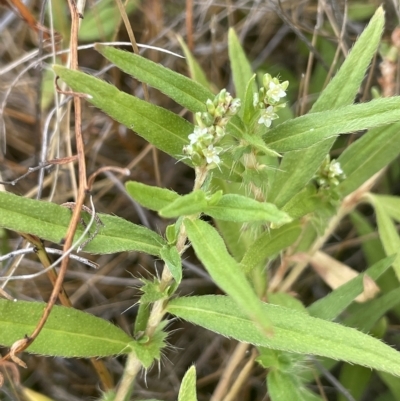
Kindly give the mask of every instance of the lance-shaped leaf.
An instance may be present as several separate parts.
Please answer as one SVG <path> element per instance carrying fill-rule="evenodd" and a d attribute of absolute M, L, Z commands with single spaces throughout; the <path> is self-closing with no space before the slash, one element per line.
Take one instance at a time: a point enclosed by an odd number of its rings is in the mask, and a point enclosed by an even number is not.
<path fill-rule="evenodd" d="M 231 65 L 233 80 L 236 92 L 236 96 L 242 99 L 245 99 L 246 87 L 253 74 L 251 66 L 247 58 L 236 34 L 233 28 L 230 28 L 228 34 L 228 45 L 229 57 Z M 256 91 L 256 87 L 254 81 L 249 84 L 251 84 L 253 93 Z"/>
<path fill-rule="evenodd" d="M 300 224 L 298 222 L 269 231 L 267 231 L 262 234 L 251 244 L 249 246 L 241 262 L 242 265 L 245 272 L 249 272 L 254 268 L 264 262 L 269 258 L 293 244 L 298 238 L 301 232 Z"/>
<path fill-rule="evenodd" d="M 366 275 L 375 281 L 389 268 L 395 259 L 395 256 L 390 256 L 384 259 L 383 259 L 367 269 L 364 273 L 359 275 L 350 281 L 344 284 L 330 293 L 326 296 L 310 305 L 308 308 L 310 315 L 323 319 L 329 320 L 333 320 L 349 306 L 358 295 L 362 293 L 364 289 L 363 282 L 363 277 Z"/>
<path fill-rule="evenodd" d="M 397 288 L 376 299 L 370 301 L 365 305 L 355 305 L 350 316 L 343 321 L 343 324 L 353 327 L 366 332 L 369 332 L 381 317 L 385 315 L 388 311 L 400 303 L 400 288 Z"/>
<path fill-rule="evenodd" d="M 219 287 L 232 297 L 232 298 L 249 318 L 254 321 L 259 328 L 260 334 L 265 336 L 266 333 L 271 333 L 272 329 L 268 316 L 263 310 L 261 301 L 258 298 L 240 266 L 228 252 L 223 240 L 215 229 L 205 222 L 200 220 L 193 221 L 185 218 L 184 223 L 187 231 L 188 237 L 191 242 L 196 254 L 207 270 L 212 278 Z M 260 327 L 264 330 L 262 334 Z"/>
<path fill-rule="evenodd" d="M 339 71 L 329 83 L 313 106 L 311 113 L 320 112 L 339 108 L 353 103 L 358 90 L 365 76 L 368 67 L 379 45 L 384 23 L 384 16 L 383 9 L 379 8 L 367 27 L 359 37 Z M 281 207 L 309 182 L 325 158 L 336 138 L 330 138 L 325 141 L 319 143 L 313 147 L 285 154 L 280 167 L 276 172 L 274 181 L 271 187 L 269 200 Z"/>
<path fill-rule="evenodd" d="M 129 352 L 128 346 L 133 340 L 124 331 L 105 320 L 75 309 L 55 305 L 44 327 L 37 338 L 28 348 L 27 352 L 49 356 L 72 357 L 78 357 L 83 358 L 109 356 Z M 45 304 L 40 302 L 12 301 L 0 299 L 0 344 L 9 347 L 16 341 L 22 339 L 33 332 L 42 315 Z"/>
<path fill-rule="evenodd" d="M 187 372 L 186 372 L 181 384 L 180 391 L 179 389 L 178 401 L 197 401 L 196 386 L 196 370 L 194 366 L 191 366 Z"/>
<path fill-rule="evenodd" d="M 122 70 L 143 82 L 159 90 L 184 107 L 193 112 L 197 112 L 206 111 L 206 101 L 215 97 L 213 93 L 202 85 L 184 76 L 136 54 L 123 51 L 110 47 L 102 45 L 96 45 L 96 49 L 105 57 L 112 62 Z M 233 116 L 228 123 L 228 131 L 233 133 L 236 137 L 240 137 L 244 129 L 242 122 L 238 116 Z"/>
<path fill-rule="evenodd" d="M 180 45 L 184 53 L 192 80 L 200 84 L 206 88 L 210 90 L 210 84 L 207 78 L 205 73 L 187 46 L 182 37 L 178 35 L 177 38 Z"/>
<path fill-rule="evenodd" d="M 115 87 L 99 79 L 84 73 L 56 65 L 52 67 L 57 75 L 75 91 L 87 94 L 87 101 L 99 108 L 116 120 L 131 129 L 159 149 L 167 153 L 176 159 L 191 165 L 189 158 L 183 158 L 183 146 L 189 143 L 188 136 L 195 128 L 192 124 L 175 114 L 167 110 L 120 91 Z M 227 153 L 222 158 L 222 162 L 219 166 L 221 170 L 221 174 L 233 180 L 238 179 L 238 173 L 234 169 Z M 241 129 L 234 117 L 229 125 L 240 135 Z M 202 107 L 195 110 L 196 111 L 205 109 L 205 102 Z M 196 107 L 200 107 L 201 101 L 196 102 Z M 182 75 L 193 85 L 195 83 Z M 159 68 L 165 68 L 153 62 Z M 129 55 L 127 52 L 121 52 Z M 205 88 L 199 85 L 204 90 Z"/>
<path fill-rule="evenodd" d="M 291 221 L 290 215 L 278 209 L 274 204 L 265 202 L 259 202 L 248 197 L 236 194 L 225 194 L 215 205 L 206 207 L 204 211 L 207 214 L 217 219 L 243 223 L 248 222 L 259 221 L 272 222 L 280 225 L 288 223 Z"/>
<path fill-rule="evenodd" d="M 270 337 L 263 335 L 251 319 L 239 308 L 234 300 L 225 296 L 203 296 L 173 299 L 168 305 L 167 310 L 174 315 L 225 336 L 256 345 L 284 351 L 323 356 L 369 367 L 396 375 L 400 375 L 400 353 L 379 340 L 352 328 L 343 326 L 339 324 L 312 317 L 294 310 L 271 304 L 262 304 L 263 313 L 271 320 L 274 330 L 274 335 Z"/>
<path fill-rule="evenodd" d="M 108 114 L 117 121 L 138 133 L 138 134 L 161 150 L 177 158 L 181 158 L 183 146 L 188 144 L 188 135 L 193 132 L 194 126 L 190 123 L 182 118 L 167 110 L 120 91 L 115 87 L 101 80 L 89 75 L 78 71 L 74 71 L 61 66 L 53 66 L 54 70 L 73 90 L 90 95 L 88 101 Z"/>
<path fill-rule="evenodd" d="M 374 55 L 378 48 L 383 30 L 385 21 L 383 8 L 379 7 L 370 21 L 368 25 L 357 40 L 340 69 L 334 77 L 329 83 L 313 106 L 311 112 L 316 112 L 335 109 L 353 103 L 356 95 L 366 74 L 366 71 Z"/>
<path fill-rule="evenodd" d="M 167 206 L 180 197 L 179 195 L 173 191 L 163 188 L 156 187 L 133 181 L 130 181 L 125 184 L 127 191 L 131 197 L 141 205 L 151 210 L 158 211 Z"/>
<path fill-rule="evenodd" d="M 71 217 L 71 210 L 53 203 L 21 197 L 5 192 L 0 192 L 0 226 L 14 231 L 36 235 L 41 238 L 56 243 L 62 242 L 65 237 Z M 95 221 L 90 233 L 94 234 L 97 226 L 98 233 L 94 237 L 84 248 L 84 252 L 103 254 L 127 251 L 139 251 L 154 255 L 159 255 L 162 247 L 166 242 L 162 237 L 145 227 L 139 226 L 116 216 L 97 214 L 103 225 Z M 75 241 L 83 234 L 84 227 L 80 224 L 75 235 Z M 81 212 L 87 224 L 90 218 L 87 212 Z"/>
<path fill-rule="evenodd" d="M 179 104 L 191 111 L 206 111 L 206 100 L 214 98 L 214 94 L 204 86 L 196 82 L 191 79 L 173 71 L 136 54 L 100 44 L 96 44 L 95 49 L 110 61 L 123 71 L 137 79 L 159 90 L 164 93 Z"/>
<path fill-rule="evenodd" d="M 387 213 L 390 217 L 398 222 L 400 222 L 400 197 L 396 196 L 386 195 L 374 195 L 374 199 L 378 201 L 384 208 Z"/>
<path fill-rule="evenodd" d="M 290 372 L 286 372 L 281 370 L 272 369 L 267 376 L 267 383 L 268 393 L 271 401 L 286 401 L 290 400 L 303 401 L 323 401 L 321 397 L 309 391 L 297 376 Z"/>
<path fill-rule="evenodd" d="M 208 203 L 205 192 L 202 190 L 196 190 L 187 195 L 181 196 L 171 203 L 160 210 L 159 213 L 162 217 L 166 217 L 169 218 L 182 216 L 187 215 L 197 214 L 201 212 L 206 208 Z"/>
<path fill-rule="evenodd" d="M 274 150 L 278 152 L 285 152 L 307 148 L 328 138 L 343 134 L 384 125 L 396 122 L 400 119 L 400 97 L 393 97 L 391 98 L 382 98 L 373 100 L 367 103 L 346 106 L 333 110 L 325 111 L 317 113 L 311 113 L 285 122 L 270 130 L 264 137 L 267 145 Z"/>
<path fill-rule="evenodd" d="M 171 273 L 177 284 L 181 283 L 182 277 L 182 265 L 181 258 L 176 246 L 167 246 L 162 247 L 160 254 L 161 258 L 163 259 Z"/>
<path fill-rule="evenodd" d="M 385 206 L 381 201 L 381 199 L 370 194 L 369 198 L 372 202 L 376 213 L 378 228 L 379 236 L 382 242 L 385 251 L 387 255 L 391 255 L 396 254 L 397 256 L 393 263 L 393 267 L 398 279 L 400 279 L 400 238 L 396 228 Z"/>
<path fill-rule="evenodd" d="M 339 184 L 338 190 L 344 197 L 355 190 L 372 176 L 391 162 L 400 154 L 400 124 L 397 123 L 390 126 L 377 128 L 370 130 L 344 150 L 338 159 L 340 165 L 346 176 L 345 180 Z"/>

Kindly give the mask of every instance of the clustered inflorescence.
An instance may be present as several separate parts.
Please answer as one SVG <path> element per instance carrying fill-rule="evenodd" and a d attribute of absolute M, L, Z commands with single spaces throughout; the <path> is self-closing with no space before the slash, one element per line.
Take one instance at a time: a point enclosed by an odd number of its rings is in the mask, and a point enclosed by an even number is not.
<path fill-rule="evenodd" d="M 207 166 L 207 170 L 217 167 L 220 162 L 219 154 L 223 151 L 223 147 L 214 146 L 225 136 L 226 132 L 225 128 L 230 118 L 237 113 L 241 105 L 240 99 L 234 99 L 224 88 L 219 94 L 215 96 L 214 100 L 208 99 L 206 103 L 207 111 L 203 112 L 197 112 L 195 115 L 196 125 L 193 133 L 188 136 L 190 143 L 183 148 L 184 154 L 191 159 L 195 166 Z"/>
<path fill-rule="evenodd" d="M 327 156 L 321 166 L 315 177 L 316 182 L 320 188 L 325 189 L 333 188 L 339 185 L 340 182 L 345 178 L 346 178 L 344 173 L 341 167 L 339 162 L 335 159 L 331 160 L 329 156 Z"/>
<path fill-rule="evenodd" d="M 278 78 L 274 77 L 274 78 L 268 73 L 263 76 L 263 86 L 259 89 L 258 93 L 255 93 L 253 97 L 253 104 L 255 108 L 261 110 L 261 115 L 257 122 L 260 124 L 264 124 L 268 129 L 271 125 L 273 120 L 279 118 L 276 112 L 280 109 L 286 106 L 286 102 L 282 102 L 281 99 L 286 96 L 286 90 L 290 82 L 286 81 L 280 83 Z"/>
<path fill-rule="evenodd" d="M 190 158 L 196 167 L 204 167 L 209 170 L 219 166 L 221 160 L 219 156 L 224 149 L 216 144 L 226 135 L 226 127 L 230 118 L 238 112 L 241 106 L 241 100 L 237 98 L 233 98 L 224 88 L 219 94 L 215 96 L 214 100 L 208 99 L 206 103 L 206 111 L 195 113 L 195 126 L 194 131 L 188 137 L 190 143 L 182 148 L 186 158 Z M 279 118 L 277 113 L 280 109 L 285 107 L 286 103 L 282 99 L 286 97 L 286 93 L 289 83 L 288 81 L 280 82 L 278 78 L 274 77 L 267 73 L 263 77 L 263 85 L 253 96 L 253 104 L 255 111 L 254 115 L 259 125 L 265 125 L 266 128 L 270 128 L 273 120 Z M 339 163 L 335 160 L 330 160 L 329 155 L 314 177 L 319 187 L 325 190 L 336 187 L 345 177 Z"/>

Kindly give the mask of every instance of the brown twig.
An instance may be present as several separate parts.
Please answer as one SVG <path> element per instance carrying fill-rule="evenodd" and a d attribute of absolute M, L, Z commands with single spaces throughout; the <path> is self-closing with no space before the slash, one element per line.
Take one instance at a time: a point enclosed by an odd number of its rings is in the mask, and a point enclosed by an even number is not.
<path fill-rule="evenodd" d="M 26 173 L 15 179 L 11 181 L 0 181 L 1 186 L 2 185 L 10 185 L 14 186 L 17 182 L 21 180 L 30 174 L 38 170 L 45 169 L 53 165 L 59 165 L 68 163 L 73 162 L 77 160 L 77 156 L 75 154 L 74 156 L 57 159 L 50 160 L 44 163 L 40 163 L 38 166 L 34 167 L 30 167 Z"/>

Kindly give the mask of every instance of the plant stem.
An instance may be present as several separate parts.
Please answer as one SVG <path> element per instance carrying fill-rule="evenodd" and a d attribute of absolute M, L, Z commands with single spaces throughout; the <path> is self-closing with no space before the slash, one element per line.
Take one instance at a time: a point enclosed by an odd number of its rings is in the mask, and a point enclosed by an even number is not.
<path fill-rule="evenodd" d="M 126 401 L 132 390 L 134 382 L 138 373 L 140 372 L 142 365 L 134 352 L 131 352 L 128 356 L 122 379 L 117 391 L 114 401 Z M 151 339 L 162 320 L 165 314 L 165 309 L 168 299 L 164 298 L 154 302 L 146 327 L 145 334 L 147 336 Z M 206 179 L 209 172 L 205 167 L 195 167 L 196 176 L 193 191 L 201 188 Z M 163 270 L 159 286 L 161 293 L 173 282 L 173 277 L 168 267 L 164 264 Z M 187 236 L 185 226 L 181 224 L 177 240 L 176 247 L 180 255 L 185 251 L 186 247 Z M 192 218 L 196 218 L 197 216 L 192 216 Z"/>

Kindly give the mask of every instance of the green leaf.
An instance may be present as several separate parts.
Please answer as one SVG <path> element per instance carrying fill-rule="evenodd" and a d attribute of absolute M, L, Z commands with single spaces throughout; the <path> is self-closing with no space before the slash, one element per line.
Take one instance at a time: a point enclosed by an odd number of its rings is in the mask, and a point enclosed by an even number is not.
<path fill-rule="evenodd" d="M 233 81 L 235 86 L 236 92 L 236 96 L 241 99 L 245 99 L 246 87 L 253 75 L 253 71 L 236 34 L 233 28 L 229 28 L 228 37 L 228 46 L 229 56 L 233 77 Z M 252 86 L 253 92 L 256 93 L 256 87 L 253 80 Z"/>
<path fill-rule="evenodd" d="M 349 104 L 353 103 L 354 99 L 365 76 L 366 71 L 379 45 L 384 26 L 384 15 L 383 8 L 379 7 L 368 25 L 358 39 L 338 72 L 325 89 L 312 108 L 312 112 L 336 109 Z"/>
<path fill-rule="evenodd" d="M 379 376 L 386 385 L 390 390 L 396 401 L 400 401 L 400 379 L 398 378 L 383 372 L 379 372 Z"/>
<path fill-rule="evenodd" d="M 376 299 L 370 301 L 361 305 L 355 305 L 352 311 L 352 315 L 344 320 L 344 324 L 356 328 L 365 332 L 369 332 L 379 319 L 387 313 L 391 309 L 400 303 L 400 287 L 387 293 Z"/>
<path fill-rule="evenodd" d="M 275 173 L 272 179 L 271 189 L 268 195 L 268 201 L 274 203 L 279 207 L 283 208 L 287 202 L 299 193 L 311 180 L 328 153 L 333 141 L 328 139 L 305 150 L 288 152 L 284 155 L 279 168 Z"/>
<path fill-rule="evenodd" d="M 360 400 L 365 392 L 366 389 L 370 382 L 371 378 L 373 372 L 369 369 L 365 367 L 354 365 L 344 364 L 340 371 L 340 382 L 347 391 L 352 395 L 355 400 Z M 339 392 L 337 401 L 348 401 L 348 397 L 340 393 Z"/>
<path fill-rule="evenodd" d="M 167 335 L 163 330 L 168 321 L 163 321 L 157 328 L 155 332 L 150 338 L 144 336 L 142 340 L 131 342 L 130 345 L 134 351 L 137 357 L 140 361 L 145 369 L 147 369 L 153 364 L 154 360 L 160 361 L 161 355 L 161 350 L 164 348 Z"/>
<path fill-rule="evenodd" d="M 349 306 L 353 302 L 356 297 L 362 293 L 364 289 L 363 282 L 364 276 L 366 275 L 375 281 L 390 267 L 395 259 L 395 256 L 390 256 L 384 259 L 383 259 L 367 269 L 364 273 L 359 275 L 348 282 L 342 285 L 324 297 L 314 303 L 308 307 L 308 312 L 312 316 L 327 320 L 333 320 Z"/>
<path fill-rule="evenodd" d="M 131 197 L 141 205 L 150 210 L 158 211 L 167 206 L 180 197 L 178 194 L 173 191 L 163 188 L 156 187 L 133 181 L 128 181 L 125 185 L 127 191 Z"/>
<path fill-rule="evenodd" d="M 376 232 L 376 228 L 372 226 L 369 220 L 356 210 L 350 214 L 350 219 L 356 230 L 359 237 L 363 236 L 368 235 L 369 238 L 361 242 L 361 246 L 367 262 L 367 264 L 373 264 L 377 262 L 385 257 L 385 253 L 383 249 L 381 241 L 374 235 L 372 235 Z"/>
<path fill-rule="evenodd" d="M 397 123 L 390 126 L 377 128 L 370 130 L 359 139 L 346 148 L 338 159 L 342 169 L 346 175 L 346 179 L 340 183 L 338 189 L 343 196 L 345 196 L 352 192 L 376 173 L 393 161 L 400 154 L 400 124 Z"/>
<path fill-rule="evenodd" d="M 88 358 L 109 356 L 128 352 L 128 346 L 133 340 L 124 331 L 105 320 L 75 309 L 55 305 L 44 327 L 38 337 L 28 348 L 27 352 L 49 356 L 72 357 Z M 0 344 L 9 347 L 16 341 L 22 339 L 33 332 L 42 315 L 45 304 L 40 302 L 12 301 L 0 299 Z"/>
<path fill-rule="evenodd" d="M 271 326 L 267 315 L 263 311 L 261 303 L 247 279 L 239 264 L 235 260 L 228 252 L 222 239 L 215 229 L 205 222 L 200 220 L 192 221 L 185 218 L 184 223 L 186 228 L 189 240 L 190 240 L 197 256 L 203 264 L 216 284 L 223 290 L 232 297 L 244 312 L 248 316 L 260 327 L 263 327 L 264 333 L 271 333 Z"/>
<path fill-rule="evenodd" d="M 197 214 L 201 212 L 206 208 L 208 203 L 207 201 L 205 192 L 202 190 L 195 190 L 187 195 L 181 196 L 171 203 L 163 208 L 159 212 L 160 216 L 168 218 L 178 217 L 180 216 Z"/>
<path fill-rule="evenodd" d="M 254 268 L 264 262 L 269 258 L 290 246 L 297 240 L 301 232 L 301 228 L 300 223 L 296 222 L 273 230 L 267 231 L 262 234 L 251 244 L 249 246 L 241 262 L 244 271 L 249 272 Z"/>
<path fill-rule="evenodd" d="M 191 79 L 196 82 L 200 84 L 206 88 L 211 90 L 209 82 L 203 70 L 199 64 L 190 51 L 183 39 L 179 34 L 177 38 L 180 45 L 184 53 L 188 66 Z"/>
<path fill-rule="evenodd" d="M 255 109 L 253 103 L 254 94 L 256 90 L 255 85 L 256 74 L 254 74 L 250 79 L 247 84 L 243 102 L 242 106 L 242 110 L 243 120 L 246 124 L 250 123 L 255 113 Z"/>
<path fill-rule="evenodd" d="M 101 80 L 78 71 L 71 70 L 61 66 L 53 66 L 54 71 L 70 86 L 72 90 L 87 94 L 91 96 L 88 101 L 108 114 L 114 119 L 133 130 L 149 142 L 161 150 L 182 161 L 187 162 L 188 159 L 182 159 L 182 152 L 183 146 L 188 144 L 188 135 L 193 132 L 194 126 L 189 122 L 169 111 L 132 96 L 120 91 L 115 87 Z"/>
<path fill-rule="evenodd" d="M 240 261 L 245 253 L 249 244 L 252 242 L 251 237 L 249 232 L 242 232 L 242 223 L 236 223 L 228 221 L 216 220 L 215 223 L 219 233 L 220 233 L 223 238 L 226 245 L 229 251 L 234 257 L 238 261 Z"/>
<path fill-rule="evenodd" d="M 182 279 L 182 265 L 181 258 L 176 246 L 169 246 L 165 245 L 161 250 L 160 256 L 163 259 L 177 284 L 179 285 Z"/>
<path fill-rule="evenodd" d="M 396 196 L 384 195 L 374 195 L 374 197 L 382 206 L 390 217 L 398 222 L 400 222 L 400 197 Z"/>
<path fill-rule="evenodd" d="M 150 280 L 144 279 L 140 279 L 144 284 L 140 289 L 143 293 L 140 299 L 140 304 L 149 304 L 168 297 L 168 293 L 167 289 L 161 290 L 160 287 L 160 282 L 158 279 Z"/>
<path fill-rule="evenodd" d="M 24 198 L 5 192 L 0 192 L 0 226 L 14 231 L 31 234 L 52 242 L 59 243 L 63 241 L 67 231 L 71 217 L 71 210 L 53 203 Z M 159 256 L 162 247 L 165 243 L 164 239 L 154 232 L 144 227 L 136 225 L 119 217 L 101 214 L 97 214 L 104 226 L 97 227 L 99 231 L 92 241 L 85 246 L 83 252 L 105 254 L 126 251 L 137 251 Z M 84 230 L 83 226 L 79 225 L 75 238 L 76 241 Z M 81 212 L 87 224 L 90 218 L 86 212 Z M 94 233 L 95 228 L 91 228 L 91 233 Z"/>
<path fill-rule="evenodd" d="M 154 105 L 120 91 L 113 86 L 101 80 L 78 71 L 71 70 L 61 66 L 53 66 L 54 71 L 75 91 L 89 95 L 86 100 L 102 110 L 116 120 L 134 131 L 159 149 L 167 153 L 176 159 L 190 165 L 189 158 L 183 158 L 183 146 L 188 144 L 188 135 L 193 132 L 194 126 L 186 120 L 163 108 Z M 201 93 L 210 94 L 205 88 L 189 79 L 150 61 L 140 58 L 152 64 L 158 69 L 164 69 L 173 75 L 167 76 L 173 81 L 165 82 L 156 75 L 156 83 L 161 83 L 163 88 L 172 89 L 166 94 L 179 103 L 180 99 L 185 107 L 192 106 L 194 112 L 205 110 L 205 103 L 208 98 L 214 98 L 213 94 L 203 99 Z M 222 162 L 219 166 L 220 170 L 214 174 L 228 177 L 232 180 L 240 180 L 240 167 L 232 167 L 233 162 L 229 154 L 225 153 L 222 158 Z M 228 124 L 229 130 L 239 137 L 242 133 L 243 128 L 240 120 L 237 116 L 233 116 Z M 188 94 L 182 93 L 181 88 L 182 78 L 185 88 L 196 86 L 195 90 L 189 93 L 194 96 L 199 95 L 201 99 L 189 98 L 188 103 Z M 126 52 L 120 52 L 126 55 L 140 57 Z M 149 80 L 152 76 L 150 69 L 150 73 Z"/>
<path fill-rule="evenodd" d="M 399 252 L 400 248 L 400 240 L 399 235 L 395 226 L 392 220 L 385 207 L 385 205 L 380 202 L 380 199 L 370 194 L 369 197 L 372 201 L 375 211 L 377 219 L 378 228 L 379 236 L 382 242 L 385 251 L 387 255 L 397 254 L 397 257 L 393 263 L 393 267 L 395 271 L 397 277 L 400 281 L 400 256 Z"/>
<path fill-rule="evenodd" d="M 206 111 L 206 100 L 215 98 L 214 94 L 203 86 L 184 76 L 153 62 L 133 53 L 129 53 L 106 46 L 97 44 L 95 48 L 105 57 L 125 72 L 131 75 L 141 81 L 161 91 L 182 106 L 193 112 Z M 243 124 L 238 116 L 233 116 L 230 120 L 227 127 L 230 132 L 238 138 L 242 135 L 244 128 Z M 232 163 L 228 162 L 225 166 L 226 175 L 233 179 L 232 174 Z M 181 147 L 178 155 L 177 159 L 181 159 L 182 147 Z M 227 160 L 227 155 L 225 155 L 223 161 Z M 73 88 L 72 83 L 67 83 Z M 162 148 L 155 144 L 156 147 Z M 147 139 L 144 135 L 140 134 L 141 135 Z M 83 93 L 90 93 L 85 91 Z M 189 131 L 186 136 L 190 133 Z"/>
<path fill-rule="evenodd" d="M 135 337 L 144 333 L 146 329 L 148 321 L 150 314 L 150 304 L 148 303 L 143 303 L 140 299 L 139 307 L 135 321 L 134 326 L 134 331 Z"/>
<path fill-rule="evenodd" d="M 367 103 L 362 103 L 354 105 L 348 105 L 334 110 L 330 110 L 316 113 L 311 113 L 285 122 L 268 131 L 268 134 L 264 136 L 265 141 L 269 148 L 278 152 L 285 152 L 307 148 L 328 138 L 343 134 L 384 125 L 396 122 L 400 119 L 400 97 L 393 97 L 389 98 L 381 98 L 373 100 Z"/>
<path fill-rule="evenodd" d="M 203 86 L 189 78 L 175 72 L 136 54 L 116 49 L 108 46 L 97 44 L 94 48 L 119 68 L 140 81 L 145 83 L 159 90 L 184 107 L 193 112 L 202 111 L 206 111 L 206 104 L 207 99 L 214 99 L 214 94 Z"/>
<path fill-rule="evenodd" d="M 167 309 L 170 313 L 188 321 L 206 328 L 222 335 L 234 338 L 239 341 L 274 349 L 303 354 L 313 354 L 357 364 L 397 375 L 400 375 L 400 353 L 377 339 L 351 328 L 321 319 L 315 318 L 291 309 L 269 304 L 262 304 L 263 313 L 270 318 L 274 328 L 274 335 L 270 337 L 263 335 L 251 319 L 238 307 L 232 298 L 224 296 L 202 296 L 175 299 L 169 302 Z"/>
<path fill-rule="evenodd" d="M 317 211 L 323 202 L 323 200 L 317 192 L 316 187 L 311 184 L 306 186 L 292 198 L 285 205 L 282 209 L 288 213 L 293 219 L 297 219 L 302 217 L 306 215 Z"/>
<path fill-rule="evenodd" d="M 194 366 L 191 366 L 186 373 L 183 378 L 180 389 L 178 397 L 178 401 L 197 401 L 196 386 L 196 370 Z"/>
<path fill-rule="evenodd" d="M 338 72 L 328 85 L 312 108 L 311 112 L 320 112 L 335 109 L 352 104 L 364 77 L 368 66 L 378 47 L 383 27 L 384 20 L 382 8 L 379 8 L 371 22 L 360 36 Z M 282 207 L 310 181 L 335 141 L 335 137 L 319 143 L 313 147 L 296 152 L 290 152 L 284 155 L 280 168 L 276 173 L 270 196 L 269 201 L 276 203 L 278 207 Z"/>
<path fill-rule="evenodd" d="M 115 30 L 121 20 L 121 16 L 118 7 L 116 7 L 114 0 L 104 0 L 96 3 L 90 11 L 85 14 L 85 18 L 81 22 L 81 26 L 79 30 L 79 40 L 83 41 L 92 42 L 99 39 L 105 40 L 109 40 L 115 32 Z M 127 3 L 125 10 L 129 14 L 137 8 L 137 1 L 131 1 Z"/>
<path fill-rule="evenodd" d="M 267 382 L 268 394 L 271 400 L 272 401 L 286 401 L 290 400 L 303 401 L 322 401 L 322 398 L 312 393 L 302 384 L 300 379 L 293 374 L 273 369 L 267 374 Z"/>
<path fill-rule="evenodd" d="M 274 204 L 265 202 L 259 202 L 248 197 L 236 194 L 226 194 L 228 195 L 223 195 L 216 205 L 206 207 L 203 212 L 214 218 L 221 220 L 225 220 L 244 223 L 257 221 L 272 222 L 276 224 L 285 224 L 290 222 L 291 220 L 290 216 L 286 213 L 279 210 Z"/>

